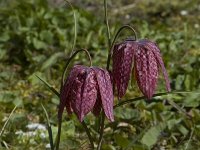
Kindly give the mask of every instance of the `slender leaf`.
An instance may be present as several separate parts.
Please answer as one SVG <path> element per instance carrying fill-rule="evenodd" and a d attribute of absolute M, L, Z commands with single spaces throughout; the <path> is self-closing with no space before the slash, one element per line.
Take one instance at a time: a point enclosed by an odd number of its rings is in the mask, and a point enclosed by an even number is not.
<path fill-rule="evenodd" d="M 60 96 L 59 92 L 48 83 L 40 77 L 38 75 L 34 75 L 43 82 L 51 91 L 59 97 L 60 97 Z"/>

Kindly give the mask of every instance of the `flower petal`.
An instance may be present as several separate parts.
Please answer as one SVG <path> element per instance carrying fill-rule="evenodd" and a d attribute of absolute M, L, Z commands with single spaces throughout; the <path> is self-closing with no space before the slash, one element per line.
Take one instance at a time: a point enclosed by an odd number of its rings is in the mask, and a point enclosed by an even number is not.
<path fill-rule="evenodd" d="M 163 62 L 159 47 L 158 46 L 157 44 L 151 41 L 147 40 L 146 39 L 146 43 L 145 47 L 147 47 L 147 48 L 152 50 L 155 56 L 157 61 L 160 66 L 165 80 L 166 86 L 167 91 L 169 92 L 171 91 L 169 78 L 168 75 L 168 74 L 165 68 L 164 62 Z"/>
<path fill-rule="evenodd" d="M 71 104 L 73 110 L 78 117 L 81 122 L 83 117 L 82 114 L 82 101 L 83 89 L 85 82 L 84 84 L 86 77 L 86 72 L 85 70 L 81 70 L 83 71 L 78 75 L 74 81 L 73 85 L 70 90 Z"/>
<path fill-rule="evenodd" d="M 102 69 L 96 68 L 94 68 L 94 70 L 96 74 L 99 90 L 101 98 L 102 106 L 104 110 L 105 114 L 110 121 L 114 121 L 113 110 L 113 102 L 114 98 L 113 93 L 113 88 L 111 82 L 110 76 L 108 71 Z"/>
<path fill-rule="evenodd" d="M 74 81 L 78 74 L 79 74 L 81 69 L 83 69 L 83 67 L 79 65 L 75 65 L 72 69 L 68 76 L 64 85 L 60 91 L 60 103 L 59 107 L 58 116 L 61 116 L 63 112 L 65 106 L 66 108 L 68 113 L 71 114 L 73 110 L 72 110 L 70 102 L 70 97 L 69 93 L 70 91 Z"/>
<path fill-rule="evenodd" d="M 157 62 L 154 55 L 152 51 L 144 48 L 144 47 L 139 46 L 139 47 L 136 51 L 134 56 L 134 60 L 136 79 L 139 87 L 143 94 L 149 99 L 151 99 L 155 91 L 157 83 L 158 75 L 158 67 Z"/>
<path fill-rule="evenodd" d="M 132 63 L 133 59 L 134 49 L 136 49 L 137 45 L 136 45 L 137 43 L 133 41 L 125 41 L 125 42 L 115 45 L 113 52 L 113 74 L 114 84 L 116 84 L 118 93 L 118 97 L 122 98 L 121 97 L 126 94 L 125 93 L 127 89 L 129 80 L 130 80 L 130 76 Z"/>
<path fill-rule="evenodd" d="M 95 104 L 97 97 L 97 82 L 95 77 L 95 73 L 92 69 L 88 70 L 90 71 L 87 75 L 84 86 L 83 91 L 82 99 L 81 112 L 80 120 L 82 121 L 84 116 L 91 111 Z"/>
<path fill-rule="evenodd" d="M 97 95 L 97 99 L 95 104 L 93 108 L 93 111 L 92 111 L 95 116 L 99 116 L 99 115 L 101 111 L 102 105 L 100 93 L 98 91 Z"/>

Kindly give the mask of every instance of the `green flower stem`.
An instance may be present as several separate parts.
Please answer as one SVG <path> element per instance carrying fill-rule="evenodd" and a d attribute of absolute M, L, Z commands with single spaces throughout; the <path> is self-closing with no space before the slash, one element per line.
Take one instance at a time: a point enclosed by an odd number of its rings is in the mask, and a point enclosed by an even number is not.
<path fill-rule="evenodd" d="M 109 69 L 110 62 L 112 55 L 113 51 L 113 47 L 115 43 L 116 40 L 121 32 L 125 29 L 129 29 L 134 33 L 134 37 L 135 39 L 133 40 L 137 40 L 137 34 L 133 27 L 132 27 L 129 25 L 125 25 L 121 27 L 120 27 L 116 34 L 112 43 L 109 48 L 109 50 L 107 62 L 107 69 Z"/>
<path fill-rule="evenodd" d="M 77 36 L 77 23 L 76 14 L 74 9 L 72 5 L 68 0 L 64 0 L 71 8 L 73 12 L 74 24 L 74 38 L 72 48 L 70 55 L 71 56 L 72 55 L 76 44 Z M 65 51 L 66 51 L 66 50 L 65 49 Z"/>
<path fill-rule="evenodd" d="M 108 21 L 107 10 L 107 2 L 108 1 L 104 0 L 104 12 L 105 16 L 103 17 L 105 17 L 104 21 L 107 29 L 107 33 L 108 45 L 108 49 L 112 48 L 111 47 L 111 37 L 109 25 Z M 101 116 L 100 131 L 100 137 L 99 135 L 97 150 L 100 150 L 101 148 L 103 137 L 104 129 L 105 115 L 103 111 L 102 110 Z M 111 58 L 109 53 L 111 52 L 109 50 L 108 54 L 107 65 L 106 69 L 107 67 L 107 70 L 109 70 L 110 60 Z"/>
<path fill-rule="evenodd" d="M 112 43 L 110 51 L 111 50 L 112 50 L 113 47 L 117 38 L 118 38 L 121 32 L 125 29 L 130 29 L 134 34 L 134 39 L 136 42 L 137 38 L 137 34 L 135 30 L 132 26 L 128 25 L 122 25 L 124 26 L 120 27 L 116 34 Z"/>
<path fill-rule="evenodd" d="M 91 147 L 92 150 L 94 150 L 94 141 L 90 133 L 90 131 L 85 122 L 84 121 L 83 119 L 82 123 L 81 123 L 85 130 L 89 139 Z"/>
<path fill-rule="evenodd" d="M 89 50 L 84 49 L 80 49 L 80 50 L 75 51 L 72 55 L 67 61 L 64 72 L 63 71 L 61 83 L 61 87 L 64 86 L 65 79 L 64 79 L 69 65 L 72 60 L 78 53 L 83 51 L 86 52 L 86 53 L 88 57 L 90 62 L 90 66 L 92 66 L 92 62 L 90 54 L 88 51 Z"/>
<path fill-rule="evenodd" d="M 108 46 L 110 50 L 111 47 L 111 37 L 109 25 L 108 21 L 107 10 L 107 4 L 106 0 L 104 0 L 104 13 L 105 17 L 104 15 L 104 20 L 107 30 Z"/>
<path fill-rule="evenodd" d="M 97 150 L 101 150 L 102 140 L 103 140 L 104 126 L 105 118 L 105 114 L 106 113 L 102 112 L 101 119 L 101 123 L 100 128 L 101 126 L 100 130 L 100 134 L 98 144 Z"/>
<path fill-rule="evenodd" d="M 123 101 L 119 103 L 114 106 L 114 109 L 120 106 L 134 102 L 140 100 L 146 99 L 146 97 L 144 96 L 139 97 L 131 99 L 125 100 L 121 100 L 119 101 Z M 169 94 L 167 91 L 166 93 L 162 93 L 154 94 L 153 97 L 165 95 Z M 152 101 L 152 100 L 151 99 L 151 101 Z"/>
<path fill-rule="evenodd" d="M 60 119 L 59 117 L 58 120 L 58 130 L 56 138 L 55 145 L 56 145 L 55 150 L 59 150 L 60 138 L 61 134 L 61 130 L 62 128 L 61 129 L 62 121 L 62 114 Z"/>

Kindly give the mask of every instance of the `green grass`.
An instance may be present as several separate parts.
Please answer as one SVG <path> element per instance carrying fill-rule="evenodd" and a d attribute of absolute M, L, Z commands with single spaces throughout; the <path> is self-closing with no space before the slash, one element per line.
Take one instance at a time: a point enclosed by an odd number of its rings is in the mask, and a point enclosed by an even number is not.
<path fill-rule="evenodd" d="M 126 24 L 132 25 L 138 33 L 138 38 L 148 38 L 157 42 L 161 50 L 162 55 L 169 74 L 172 90 L 189 91 L 196 91 L 192 93 L 182 93 L 156 97 L 151 101 L 142 100 L 117 108 L 115 112 L 115 123 L 106 122 L 105 134 L 103 142 L 103 149 L 127 149 L 138 150 L 159 149 L 163 147 L 170 149 L 190 150 L 200 148 L 200 128 L 200 101 L 198 92 L 200 92 L 200 48 L 199 44 L 200 38 L 200 23 L 199 7 L 200 3 L 197 0 L 185 1 L 176 0 L 172 1 L 167 0 L 161 1 L 154 0 L 150 1 L 146 0 L 124 1 L 108 1 L 108 16 L 112 39 L 119 26 Z M 42 102 L 48 113 L 54 140 L 57 132 L 57 107 L 59 100 L 56 95 L 50 92 L 40 80 L 34 75 L 37 75 L 52 85 L 56 90 L 60 89 L 61 78 L 67 58 L 69 57 L 74 41 L 74 26 L 73 13 L 70 7 L 63 3 L 57 6 L 48 5 L 45 1 L 35 0 L 34 2 L 30 0 L 9 1 L 1 0 L 0 5 L 0 99 L 0 128 L 1 130 L 9 117 L 9 121 L 1 137 L 0 149 L 44 149 L 49 142 L 48 131 L 40 130 L 34 131 L 35 136 L 29 136 L 30 131 L 26 126 L 32 123 L 40 123 L 47 126 L 46 116 L 41 105 Z M 78 49 L 83 48 L 87 48 L 91 54 L 94 66 L 106 67 L 107 48 L 106 27 L 104 23 L 103 5 L 103 1 L 94 1 L 88 0 L 84 2 L 73 2 L 77 20 L 77 38 L 75 47 Z M 70 116 L 64 113 L 60 149 L 85 149 L 89 147 L 89 142 L 83 128 L 77 119 L 75 115 Z M 86 117 L 85 121 L 91 130 L 95 139 L 98 139 L 98 119 L 91 114 Z M 129 86 L 128 92 L 123 99 L 130 99 L 141 95 L 135 83 Z M 85 54 L 78 54 L 70 65 L 70 68 L 73 64 L 82 64 L 89 65 L 88 60 Z M 189 118 L 178 111 L 168 103 L 167 99 L 173 101 L 186 112 L 193 117 Z M 165 91 L 162 76 L 156 93 Z M 127 32 L 121 35 L 122 40 L 133 33 Z M 10 118 L 9 116 L 11 112 L 15 106 L 19 106 Z M 15 133 L 21 131 L 21 135 Z"/>

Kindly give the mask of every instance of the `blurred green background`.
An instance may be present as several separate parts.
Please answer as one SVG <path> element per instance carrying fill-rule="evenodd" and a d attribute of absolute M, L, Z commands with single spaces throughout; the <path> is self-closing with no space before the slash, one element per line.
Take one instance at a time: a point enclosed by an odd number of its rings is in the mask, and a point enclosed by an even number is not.
<path fill-rule="evenodd" d="M 102 149 L 109 150 L 125 149 L 138 150 L 146 150 L 150 149 L 159 150 L 175 149 L 186 150 L 200 149 L 200 100 L 198 92 L 200 92 L 200 0 L 190 0 L 186 1 L 178 0 L 129 0 L 125 1 L 119 0 L 108 0 L 108 15 L 112 39 L 119 27 L 125 24 L 130 24 L 136 29 L 139 38 L 148 38 L 157 42 L 161 50 L 165 64 L 169 74 L 172 90 L 189 91 L 193 91 L 193 93 L 185 94 L 178 94 L 153 98 L 152 102 L 143 100 L 115 109 L 115 122 L 111 123 L 107 122 Z M 18 107 L 12 116 L 4 132 L 1 137 L 0 149 L 20 149 L 28 150 L 49 149 L 48 133 L 45 128 L 46 122 L 45 115 L 41 106 L 41 102 L 48 111 L 55 138 L 57 129 L 57 107 L 59 100 L 55 95 L 51 93 L 35 75 L 37 75 L 41 77 L 52 85 L 58 90 L 60 87 L 61 77 L 66 61 L 71 51 L 74 37 L 74 26 L 73 13 L 69 6 L 62 0 L 0 0 L 0 128 L 1 130 L 13 108 L 18 104 Z M 77 37 L 76 48 L 87 48 L 91 54 L 94 66 L 106 67 L 107 47 L 106 27 L 104 23 L 103 0 L 70 0 L 75 9 L 77 20 Z M 62 132 L 60 148 L 64 150 L 71 149 L 88 149 L 89 142 L 85 133 L 75 115 L 69 116 L 65 112 Z M 98 139 L 98 120 L 90 113 L 85 120 L 90 128 L 95 139 Z M 141 95 L 134 80 L 124 99 L 133 98 Z M 177 103 L 181 108 L 193 117 L 188 119 L 183 113 L 179 112 L 165 101 L 169 99 Z M 76 64 L 89 64 L 85 54 L 79 54 L 71 65 Z M 165 91 L 164 81 L 161 75 L 157 92 L 161 92 Z M 128 36 L 132 36 L 130 32 L 125 32 L 120 39 L 124 39 Z M 31 128 L 28 125 L 36 126 Z"/>

